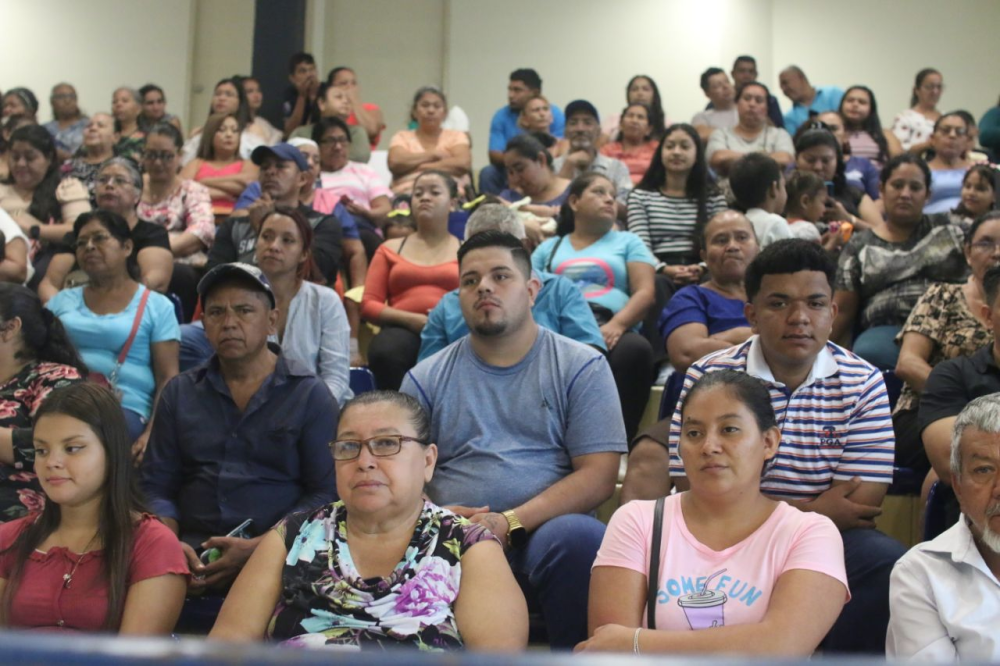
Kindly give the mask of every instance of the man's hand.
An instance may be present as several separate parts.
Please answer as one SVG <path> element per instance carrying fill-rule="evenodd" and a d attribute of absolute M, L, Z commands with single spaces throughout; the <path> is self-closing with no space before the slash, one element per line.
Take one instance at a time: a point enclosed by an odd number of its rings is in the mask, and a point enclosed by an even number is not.
<path fill-rule="evenodd" d="M 247 216 L 252 226 L 256 233 L 260 233 L 260 228 L 264 217 L 275 209 L 275 204 L 269 193 L 263 192 L 260 197 L 246 208 L 247 212 Z"/>
<path fill-rule="evenodd" d="M 863 483 L 859 477 L 854 477 L 850 482 L 833 486 L 810 502 L 802 503 L 801 508 L 808 511 L 814 511 L 826 516 L 832 520 L 840 531 L 858 528 L 871 529 L 875 528 L 874 518 L 882 514 L 881 507 L 858 503 L 850 499 L 850 495 Z"/>
<path fill-rule="evenodd" d="M 489 512 L 489 506 L 477 507 L 470 507 L 459 505 L 445 505 L 443 508 L 464 518 L 470 519 L 477 514 L 483 514 Z"/>
<path fill-rule="evenodd" d="M 204 586 L 209 587 L 223 586 L 230 583 L 234 580 L 253 552 L 261 538 L 251 539 L 243 539 L 235 537 L 212 537 L 202 544 L 205 549 L 216 548 L 220 550 L 221 554 L 217 560 L 203 567 L 201 572 L 204 576 Z"/>
<path fill-rule="evenodd" d="M 701 274 L 701 268 L 697 265 L 675 265 L 663 267 L 662 272 L 664 274 L 674 282 L 679 285 L 695 284 L 700 280 Z"/>
<path fill-rule="evenodd" d="M 566 157 L 566 162 L 572 164 L 577 169 L 581 170 L 586 169 L 590 165 L 594 158 L 594 156 L 591 152 L 584 150 L 580 150 L 569 153 Z"/>
<path fill-rule="evenodd" d="M 498 539 L 505 550 L 508 548 L 507 533 L 509 528 L 509 524 L 506 518 L 501 514 L 493 512 L 486 512 L 482 513 L 477 513 L 470 518 L 471 523 L 482 524 Z"/>
<path fill-rule="evenodd" d="M 147 447 L 150 432 L 147 428 L 139 436 L 132 445 L 131 450 L 135 467 L 139 467 L 143 460 L 145 451 Z"/>
<path fill-rule="evenodd" d="M 366 219 L 370 219 L 370 215 L 371 213 L 369 209 L 355 202 L 349 198 L 346 198 L 341 200 L 346 210 L 355 216 L 362 217 Z"/>
<path fill-rule="evenodd" d="M 181 540 L 180 544 L 191 574 L 188 583 L 189 591 L 196 591 L 200 593 L 205 588 L 204 571 L 205 567 L 201 562 L 193 547 Z"/>

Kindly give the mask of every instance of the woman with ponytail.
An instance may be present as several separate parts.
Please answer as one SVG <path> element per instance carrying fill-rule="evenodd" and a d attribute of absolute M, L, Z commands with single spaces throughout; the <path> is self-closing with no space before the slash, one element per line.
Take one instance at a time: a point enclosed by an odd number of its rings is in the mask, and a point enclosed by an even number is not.
<path fill-rule="evenodd" d="M 45 310 L 36 294 L 23 286 L 0 282 L 0 523 L 23 517 L 30 511 L 40 509 L 45 500 L 33 470 L 34 446 L 32 439 L 33 416 L 51 390 L 82 381 L 88 371 L 69 339 L 60 321 L 52 312 Z"/>

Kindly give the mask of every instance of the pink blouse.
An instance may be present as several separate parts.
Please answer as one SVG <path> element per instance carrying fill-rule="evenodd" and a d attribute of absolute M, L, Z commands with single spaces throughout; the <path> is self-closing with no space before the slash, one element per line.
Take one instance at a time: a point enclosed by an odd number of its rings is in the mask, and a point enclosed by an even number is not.
<path fill-rule="evenodd" d="M 215 223 L 209 191 L 204 185 L 191 180 L 183 180 L 180 186 L 165 200 L 155 203 L 140 202 L 136 208 L 139 219 L 162 226 L 170 233 L 190 232 L 199 238 L 208 249 L 214 241 Z"/>

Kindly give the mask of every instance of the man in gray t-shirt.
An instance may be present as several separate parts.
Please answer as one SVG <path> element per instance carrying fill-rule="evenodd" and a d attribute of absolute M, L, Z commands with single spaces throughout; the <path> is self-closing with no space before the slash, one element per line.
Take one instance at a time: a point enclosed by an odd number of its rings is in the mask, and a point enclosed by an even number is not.
<path fill-rule="evenodd" d="M 552 647 L 571 648 L 586 637 L 590 569 L 604 533 L 604 526 L 590 514 L 613 493 L 621 454 L 626 451 L 625 431 L 614 381 L 605 357 L 594 349 L 537 326 L 530 311 L 540 286 L 532 276 L 529 257 L 515 236 L 494 230 L 472 236 L 460 249 L 460 303 L 470 334 L 417 365 L 405 378 L 401 390 L 417 398 L 431 414 L 431 437 L 439 449 L 437 468 L 427 490 L 432 500 L 489 527 L 507 547 L 508 559 L 526 594 L 539 598 Z"/>

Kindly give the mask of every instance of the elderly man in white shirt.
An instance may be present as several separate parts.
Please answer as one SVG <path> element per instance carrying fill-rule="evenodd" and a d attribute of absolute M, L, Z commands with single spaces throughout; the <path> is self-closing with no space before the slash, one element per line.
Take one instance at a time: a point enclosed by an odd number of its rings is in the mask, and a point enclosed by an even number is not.
<path fill-rule="evenodd" d="M 928 660 L 1000 660 L 1000 492 L 1000 393 L 981 397 L 969 403 L 958 416 L 953 429 L 950 464 L 953 477 L 953 487 L 962 509 L 962 515 L 957 524 L 932 541 L 918 545 L 897 562 L 892 574 L 890 585 L 890 618 L 885 651 L 889 657 L 912 657 Z"/>

